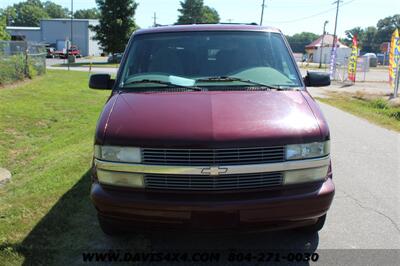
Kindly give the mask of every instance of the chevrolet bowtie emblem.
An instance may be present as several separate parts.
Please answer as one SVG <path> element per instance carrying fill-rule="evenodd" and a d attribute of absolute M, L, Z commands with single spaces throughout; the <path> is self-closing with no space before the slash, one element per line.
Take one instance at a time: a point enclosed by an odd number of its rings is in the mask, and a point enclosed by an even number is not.
<path fill-rule="evenodd" d="M 208 168 L 203 168 L 201 172 L 202 174 L 207 175 L 216 176 L 227 173 L 228 169 L 229 168 L 221 168 L 217 166 L 213 166 Z"/>

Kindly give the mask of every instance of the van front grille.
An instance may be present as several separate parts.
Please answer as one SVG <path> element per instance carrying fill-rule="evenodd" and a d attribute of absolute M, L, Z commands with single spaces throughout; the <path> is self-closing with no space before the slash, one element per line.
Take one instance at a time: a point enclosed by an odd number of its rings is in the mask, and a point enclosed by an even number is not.
<path fill-rule="evenodd" d="M 233 190 L 256 189 L 281 186 L 283 182 L 283 174 L 280 172 L 269 172 L 267 173 L 256 173 L 250 174 L 228 175 L 212 176 L 192 175 L 172 175 L 150 174 L 146 174 L 144 179 L 146 188 L 150 189 L 171 190 L 187 190 L 210 191 Z"/>
<path fill-rule="evenodd" d="M 284 146 L 276 146 L 274 147 L 239 148 L 223 149 L 168 149 L 146 148 L 142 149 L 143 157 L 143 163 L 148 164 L 173 165 L 198 166 L 199 165 L 234 165 L 255 164 L 268 163 L 283 162 L 285 157 L 285 150 Z"/>

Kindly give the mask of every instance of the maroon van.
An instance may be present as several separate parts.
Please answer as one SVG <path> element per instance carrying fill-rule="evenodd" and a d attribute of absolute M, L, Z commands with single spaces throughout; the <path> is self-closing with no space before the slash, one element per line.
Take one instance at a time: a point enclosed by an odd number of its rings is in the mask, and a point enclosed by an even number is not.
<path fill-rule="evenodd" d="M 167 228 L 198 230 L 271 230 L 297 227 L 314 233 L 322 228 L 334 195 L 330 154 L 330 138 L 328 126 L 317 104 L 306 90 L 306 86 L 326 86 L 330 84 L 329 75 L 311 72 L 303 79 L 283 34 L 275 28 L 250 25 L 192 25 L 160 27 L 135 31 L 124 53 L 116 80 L 105 74 L 91 75 L 89 87 L 95 89 L 112 89 L 111 94 L 99 118 L 95 136 L 91 198 L 97 210 L 101 229 L 109 235 L 129 230 Z"/>

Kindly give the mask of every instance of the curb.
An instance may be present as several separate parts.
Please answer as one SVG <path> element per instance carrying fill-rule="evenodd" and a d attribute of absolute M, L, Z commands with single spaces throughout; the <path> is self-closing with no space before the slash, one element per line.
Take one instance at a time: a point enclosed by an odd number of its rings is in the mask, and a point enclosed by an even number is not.
<path fill-rule="evenodd" d="M 1 168 L 0 169 L 0 185 L 1 185 L 7 182 L 7 181 L 11 179 L 11 174 L 7 169 Z"/>

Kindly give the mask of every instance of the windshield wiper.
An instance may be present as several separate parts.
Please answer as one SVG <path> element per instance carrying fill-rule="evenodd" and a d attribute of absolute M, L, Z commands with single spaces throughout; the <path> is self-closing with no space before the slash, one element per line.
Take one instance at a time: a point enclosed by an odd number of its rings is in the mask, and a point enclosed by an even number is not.
<path fill-rule="evenodd" d="M 181 88 L 185 88 L 197 91 L 202 91 L 203 89 L 199 87 L 192 86 L 188 86 L 176 84 L 167 81 L 148 79 L 140 79 L 142 80 L 138 80 L 130 81 L 128 82 L 123 84 L 122 88 L 127 88 L 124 86 L 134 84 L 151 84 L 151 83 L 155 84 L 159 84 L 166 85 L 166 87 L 171 88 L 177 87 Z M 162 88 L 166 88 L 164 87 L 159 87 Z"/>
<path fill-rule="evenodd" d="M 230 76 L 215 76 L 217 77 L 212 77 L 196 79 L 196 82 L 232 82 L 236 81 L 246 83 L 251 84 L 256 86 L 265 87 L 269 89 L 277 90 L 281 90 L 281 88 L 272 86 L 270 85 L 254 81 Z"/>

